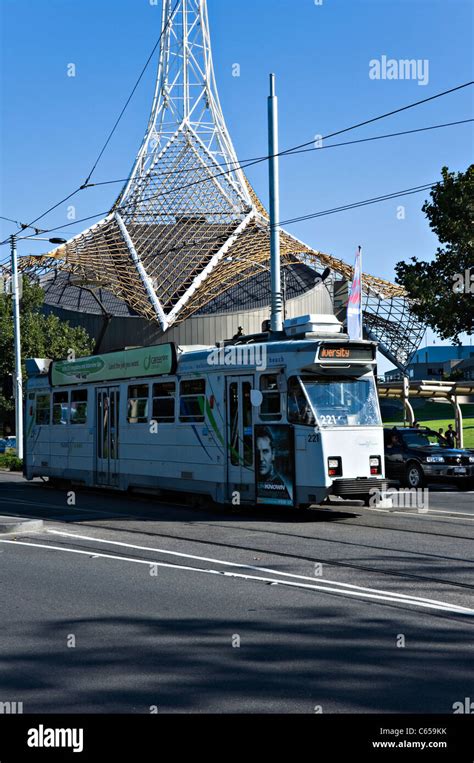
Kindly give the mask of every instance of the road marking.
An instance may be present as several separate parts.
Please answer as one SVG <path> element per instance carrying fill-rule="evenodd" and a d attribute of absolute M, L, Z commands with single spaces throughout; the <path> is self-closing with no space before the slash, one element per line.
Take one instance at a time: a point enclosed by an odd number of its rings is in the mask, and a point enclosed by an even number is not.
<path fill-rule="evenodd" d="M 474 516 L 472 512 L 461 512 L 448 510 L 436 509 L 431 509 L 427 510 L 431 513 L 435 513 L 452 514 L 463 516 L 469 516 L 474 519 Z"/>
<path fill-rule="evenodd" d="M 474 521 L 474 517 L 472 513 L 453 512 L 449 511 L 435 509 L 423 510 L 416 512 L 400 511 L 383 509 L 371 508 L 368 513 L 375 511 L 380 513 L 397 514 L 408 516 L 412 516 L 433 518 L 435 513 L 440 513 L 452 516 L 456 519 L 461 516 L 470 518 L 462 521 Z"/>
<path fill-rule="evenodd" d="M 47 530 L 48 533 L 72 539 L 117 546 L 130 549 L 162 554 L 191 560 L 211 563 L 229 567 L 250 570 L 261 573 L 262 572 L 283 577 L 306 581 L 315 581 L 312 577 L 290 573 L 281 572 L 275 569 L 225 561 L 213 558 L 194 555 L 121 542 L 53 530 Z M 422 606 L 421 602 L 427 605 L 433 605 L 450 608 L 455 606 L 456 612 L 460 609 L 468 613 L 474 614 L 474 610 L 462 607 L 437 600 L 377 589 L 369 588 L 321 578 L 317 581 L 326 585 L 336 586 L 344 593 L 363 596 L 367 595 L 381 597 L 387 596 L 391 600 L 399 600 L 405 603 L 412 603 Z M 315 590 L 331 590 L 324 587 L 318 586 Z M 254 576 L 249 576 L 253 579 L 259 579 Z M 185 569 L 201 569 L 193 567 Z M 165 565 L 175 567 L 177 565 Z"/>
<path fill-rule="evenodd" d="M 444 602 L 426 603 L 431 600 L 425 600 L 414 597 L 404 597 L 400 594 L 391 594 L 383 595 L 367 593 L 361 591 L 343 590 L 336 588 L 308 584 L 264 577 L 231 572 L 222 572 L 218 570 L 208 570 L 200 568 L 139 559 L 105 554 L 94 554 L 93 558 L 106 559 L 145 565 L 149 567 L 158 567 L 204 574 L 216 575 L 249 581 L 263 582 L 275 585 L 320 591 L 324 593 L 331 593 L 344 596 L 350 596 L 399 604 L 404 604 L 456 614 L 474 616 L 474 610 Z M 34 543 L 0 539 L 0 543 L 19 546 L 39 548 L 47 550 L 71 553 L 91 557 L 91 550 L 87 551 Z"/>

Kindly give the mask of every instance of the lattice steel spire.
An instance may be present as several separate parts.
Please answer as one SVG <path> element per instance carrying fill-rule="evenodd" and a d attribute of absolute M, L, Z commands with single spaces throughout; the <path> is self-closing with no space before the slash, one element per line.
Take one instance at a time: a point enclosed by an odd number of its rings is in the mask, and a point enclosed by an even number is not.
<path fill-rule="evenodd" d="M 153 104 L 148 127 L 129 180 L 120 197 L 120 201 L 131 199 L 140 191 L 143 179 L 155 171 L 168 145 L 173 141 L 184 145 L 188 139 L 190 148 L 199 154 L 206 165 L 221 164 L 224 170 L 230 170 L 227 181 L 245 204 L 251 205 L 249 190 L 242 172 L 226 125 L 219 98 L 214 71 L 206 0 L 163 0 L 161 45 L 157 79 Z"/>

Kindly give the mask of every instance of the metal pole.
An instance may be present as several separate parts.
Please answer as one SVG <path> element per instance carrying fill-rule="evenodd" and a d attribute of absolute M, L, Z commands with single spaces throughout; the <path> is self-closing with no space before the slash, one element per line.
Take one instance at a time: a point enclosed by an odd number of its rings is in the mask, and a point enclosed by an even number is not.
<path fill-rule="evenodd" d="M 406 423 L 408 413 L 408 418 L 409 426 L 413 426 L 415 419 L 414 411 L 409 399 L 410 395 L 410 381 L 409 376 L 405 375 L 403 377 L 403 388 L 402 395 L 404 410 L 404 423 Z"/>
<path fill-rule="evenodd" d="M 456 444 L 458 448 L 464 448 L 463 418 L 462 411 L 456 392 L 448 396 L 448 398 L 452 404 L 454 408 L 455 416 L 455 423 L 457 434 L 457 442 Z"/>
<path fill-rule="evenodd" d="M 362 252 L 362 248 L 363 247 L 359 246 L 360 260 L 360 307 L 359 305 L 360 313 L 360 339 L 363 340 L 364 338 L 363 313 L 363 292 L 362 288 L 363 276 L 363 265 Z"/>
<path fill-rule="evenodd" d="M 271 245 L 271 332 L 283 332 L 283 299 L 281 287 L 280 231 L 279 227 L 280 219 L 279 186 L 279 160 L 277 155 L 279 151 L 278 128 L 278 100 L 275 94 L 275 74 L 270 74 L 270 95 L 268 102 L 269 139 L 270 211 Z"/>
<path fill-rule="evenodd" d="M 18 261 L 16 243 L 16 235 L 11 235 L 11 246 L 12 284 L 13 310 L 14 338 L 15 378 L 15 412 L 16 434 L 16 451 L 19 459 L 23 459 L 23 384 L 22 375 L 21 352 L 20 315 L 20 303 L 18 269 Z"/>
<path fill-rule="evenodd" d="M 189 74 L 189 60 L 188 37 L 188 8 L 186 0 L 182 7 L 183 42 L 183 100 L 184 104 L 183 109 L 183 118 L 188 120 L 190 108 Z"/>

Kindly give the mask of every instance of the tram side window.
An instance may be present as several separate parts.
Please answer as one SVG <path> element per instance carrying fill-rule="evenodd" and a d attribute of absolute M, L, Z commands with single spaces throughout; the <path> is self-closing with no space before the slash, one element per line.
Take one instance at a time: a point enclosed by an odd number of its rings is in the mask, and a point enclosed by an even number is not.
<path fill-rule="evenodd" d="M 260 409 L 260 418 L 264 421 L 279 421 L 282 419 L 281 402 L 281 396 L 278 381 L 278 375 L 265 375 L 261 377 L 260 385 L 260 389 L 263 399 Z"/>
<path fill-rule="evenodd" d="M 205 380 L 198 380 L 181 381 L 180 390 L 180 421 L 183 423 L 204 423 L 205 419 L 205 404 L 206 384 Z"/>
<path fill-rule="evenodd" d="M 291 423 L 316 427 L 316 422 L 301 385 L 297 377 L 290 377 L 288 384 L 288 421 Z"/>
<path fill-rule="evenodd" d="M 42 394 L 36 396 L 36 416 L 35 420 L 37 425 L 50 425 L 50 394 Z"/>
<path fill-rule="evenodd" d="M 71 392 L 71 424 L 76 425 L 86 424 L 87 420 L 88 392 L 87 390 L 77 390 Z"/>
<path fill-rule="evenodd" d="M 131 424 L 137 424 L 148 423 L 149 393 L 149 385 L 135 385 L 128 388 L 128 422 Z"/>
<path fill-rule="evenodd" d="M 68 421 L 69 401 L 69 392 L 65 391 L 53 393 L 53 426 L 62 425 L 67 425 Z"/>
<path fill-rule="evenodd" d="M 176 384 L 173 382 L 166 382 L 153 385 L 153 392 L 152 419 L 158 423 L 174 423 L 175 419 L 175 404 Z"/>

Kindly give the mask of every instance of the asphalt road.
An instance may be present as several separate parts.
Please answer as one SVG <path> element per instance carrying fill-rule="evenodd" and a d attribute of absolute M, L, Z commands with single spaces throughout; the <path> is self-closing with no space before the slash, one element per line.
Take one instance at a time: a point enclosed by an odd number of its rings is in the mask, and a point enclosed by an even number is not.
<path fill-rule="evenodd" d="M 453 704 L 473 695 L 473 585 L 474 494 L 449 491 L 430 492 L 429 512 L 376 510 L 343 503 L 304 512 L 200 509 L 118 494 L 77 491 L 75 506 L 68 506 L 68 492 L 24 482 L 20 476 L 0 473 L 0 514 L 42 518 L 45 522 L 42 532 L 0 537 L 0 702 L 23 702 L 24 712 L 149 713 L 151 707 L 159 712 L 312 713 L 382 712 L 453 713 Z"/>

